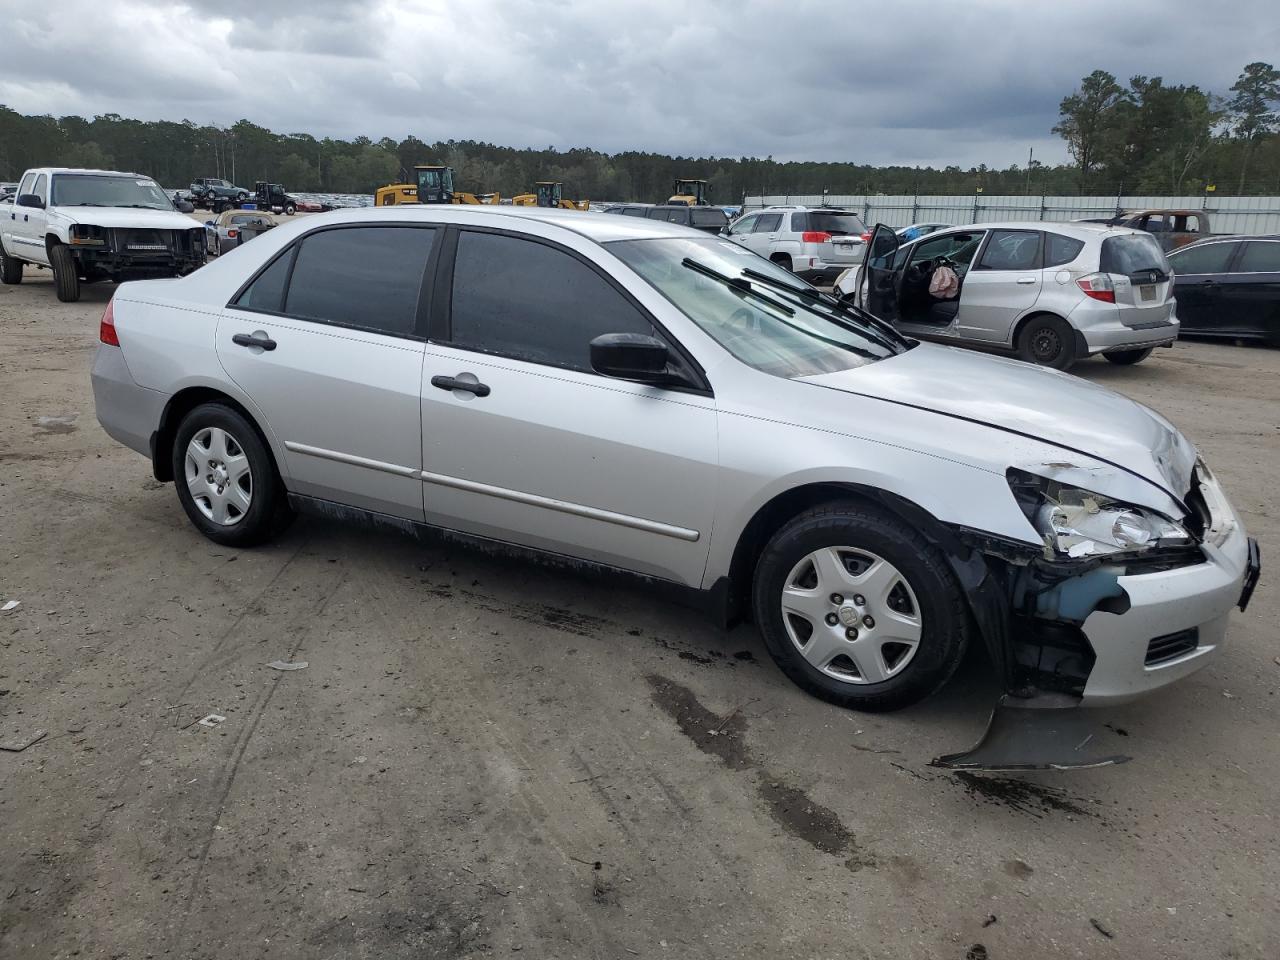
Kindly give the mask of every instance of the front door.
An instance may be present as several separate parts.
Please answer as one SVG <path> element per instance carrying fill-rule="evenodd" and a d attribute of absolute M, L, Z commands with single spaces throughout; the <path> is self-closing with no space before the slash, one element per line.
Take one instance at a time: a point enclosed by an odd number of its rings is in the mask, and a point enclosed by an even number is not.
<path fill-rule="evenodd" d="M 12 209 L 12 238 L 7 248 L 16 255 L 35 263 L 48 264 L 48 259 L 44 241 L 47 221 L 47 210 L 50 194 L 48 176 L 41 174 L 37 176 L 24 178 L 18 196 L 22 196 L 24 192 L 34 195 L 44 204 L 44 208 L 17 205 L 17 196 Z"/>
<path fill-rule="evenodd" d="M 1035 230 L 996 229 L 991 231 L 975 263 L 964 273 L 959 300 L 959 311 L 956 322 L 956 333 L 966 339 L 1004 343 L 1009 343 L 1016 320 L 1035 305 L 1042 287 L 1041 247 L 1043 234 Z"/>
<path fill-rule="evenodd" d="M 1224 312 L 1233 317 L 1242 332 L 1262 336 L 1274 344 L 1280 343 L 1280 240 L 1257 240 L 1248 240 L 1227 278 Z"/>
<path fill-rule="evenodd" d="M 898 277 L 894 269 L 894 260 L 899 248 L 899 241 L 895 231 L 884 224 L 877 224 L 873 230 L 865 255 L 866 293 L 865 307 L 872 315 L 889 322 L 895 322 L 899 319 L 898 300 Z"/>
<path fill-rule="evenodd" d="M 464 229 L 458 233 L 449 313 L 427 347 L 422 377 L 423 492 L 427 522 L 473 534 L 606 564 L 690 585 L 701 584 L 711 531 L 717 472 L 716 410 L 711 396 L 644 385 L 595 374 L 589 360 L 589 341 L 605 333 L 664 334 L 630 297 L 579 254 L 526 236 Z"/>
<path fill-rule="evenodd" d="M 727 227 L 726 237 L 736 243 L 746 246 L 748 238 L 759 216 L 757 213 L 742 217 Z"/>
<path fill-rule="evenodd" d="M 745 242 L 747 247 L 767 259 L 773 251 L 773 246 L 777 241 L 783 218 L 783 213 L 759 213 L 750 233 L 746 235 Z"/>
<path fill-rule="evenodd" d="M 1214 241 L 1189 247 L 1170 256 L 1168 260 L 1174 272 L 1174 286 L 1175 310 L 1182 327 L 1189 332 L 1200 331 L 1220 333 L 1236 332 L 1234 318 L 1224 309 L 1226 288 L 1232 278 L 1229 272 L 1232 262 L 1241 245 L 1235 241 Z"/>
<path fill-rule="evenodd" d="M 222 315 L 217 332 L 217 353 L 225 370 L 262 412 L 272 433 L 283 447 L 290 492 L 415 520 L 422 520 L 420 390 L 424 345 L 418 307 L 431 252 L 439 231 L 429 226 L 403 224 L 322 229 L 312 232 L 275 259 Z"/>

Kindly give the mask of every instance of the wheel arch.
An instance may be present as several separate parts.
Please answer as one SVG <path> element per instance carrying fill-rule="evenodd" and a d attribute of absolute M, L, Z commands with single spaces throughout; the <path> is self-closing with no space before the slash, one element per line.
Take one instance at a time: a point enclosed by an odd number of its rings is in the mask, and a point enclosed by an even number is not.
<path fill-rule="evenodd" d="M 726 625 L 746 618 L 750 613 L 753 574 L 760 554 L 773 535 L 794 517 L 820 504 L 850 499 L 879 507 L 929 539 L 942 551 L 964 591 L 965 600 L 1002 681 L 1007 683 L 1012 674 L 1013 661 L 1009 631 L 1009 601 L 1006 591 L 996 578 L 982 553 L 961 540 L 957 533 L 917 503 L 897 493 L 867 485 L 844 481 L 806 483 L 781 492 L 761 506 L 742 529 L 735 544 L 728 575 L 712 589 L 722 603 L 723 621 Z"/>
<path fill-rule="evenodd" d="M 1014 325 L 1008 342 L 1009 346 L 1016 349 L 1023 331 L 1028 324 L 1037 318 L 1052 318 L 1063 322 L 1072 332 L 1075 342 L 1077 359 L 1083 359 L 1089 355 L 1089 350 L 1087 342 L 1083 334 L 1079 329 L 1069 318 L 1051 310 L 1033 309 L 1017 320 Z"/>
<path fill-rule="evenodd" d="M 247 420 L 254 429 L 266 449 L 271 453 L 282 480 L 286 477 L 283 463 L 271 439 L 253 411 L 244 404 L 226 392 L 207 385 L 192 385 L 179 390 L 170 398 L 161 414 L 159 425 L 151 438 L 151 455 L 153 474 L 158 481 L 169 482 L 174 479 L 171 454 L 178 427 L 187 413 L 204 403 L 221 403 L 233 409 Z"/>

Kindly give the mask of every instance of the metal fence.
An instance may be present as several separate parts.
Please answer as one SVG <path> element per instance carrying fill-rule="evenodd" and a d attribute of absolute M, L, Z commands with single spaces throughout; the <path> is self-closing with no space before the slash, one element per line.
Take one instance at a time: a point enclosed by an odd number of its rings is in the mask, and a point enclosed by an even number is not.
<path fill-rule="evenodd" d="M 881 222 L 898 228 L 916 223 L 936 222 L 960 225 L 972 223 L 1019 221 L 1067 221 L 1077 219 L 1111 217 L 1128 210 L 1148 208 L 1202 209 L 1208 214 L 1212 233 L 1251 234 L 1280 233 L 1280 196 L 1233 197 L 1210 194 L 1176 197 L 1136 196 L 1000 196 L 977 194 L 964 196 L 802 195 L 746 196 L 745 210 L 781 205 L 834 206 L 858 211 L 868 225 Z"/>

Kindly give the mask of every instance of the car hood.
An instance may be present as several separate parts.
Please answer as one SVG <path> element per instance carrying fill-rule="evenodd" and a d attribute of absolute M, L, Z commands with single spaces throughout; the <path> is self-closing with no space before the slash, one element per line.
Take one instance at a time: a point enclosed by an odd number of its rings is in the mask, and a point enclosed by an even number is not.
<path fill-rule="evenodd" d="M 101 207 L 58 207 L 55 211 L 72 223 L 98 226 L 106 228 L 132 228 L 182 230 L 197 228 L 202 225 L 192 218 L 176 211 L 129 208 Z"/>
<path fill-rule="evenodd" d="M 803 378 L 809 383 L 955 417 L 1049 443 L 1112 464 L 1153 483 L 1180 503 L 1189 490 L 1197 455 L 1195 448 L 1169 421 L 1151 409 L 1110 390 L 1071 375 L 1017 361 L 954 348 L 922 343 L 902 355 L 849 370 Z M 1050 467 L 1069 467 L 1072 458 L 1064 455 L 1062 464 L 1044 464 Z"/>

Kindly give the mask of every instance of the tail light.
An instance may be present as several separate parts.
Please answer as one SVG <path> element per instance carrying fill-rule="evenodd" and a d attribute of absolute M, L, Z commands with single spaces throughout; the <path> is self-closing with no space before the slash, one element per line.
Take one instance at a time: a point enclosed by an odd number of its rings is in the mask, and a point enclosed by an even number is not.
<path fill-rule="evenodd" d="M 99 337 L 103 344 L 119 347 L 120 344 L 114 322 L 113 308 L 114 300 L 108 302 L 101 319 Z"/>
<path fill-rule="evenodd" d="M 1081 278 L 1076 281 L 1079 288 L 1090 298 L 1103 302 L 1112 303 L 1116 302 L 1114 287 L 1110 274 L 1105 273 L 1094 273 Z"/>
<path fill-rule="evenodd" d="M 869 243 L 872 236 L 872 231 L 864 231 L 860 236 L 860 238 L 864 244 Z"/>
<path fill-rule="evenodd" d="M 237 238 L 238 234 L 237 230 L 233 228 L 228 230 L 227 234 L 228 238 L 233 239 Z"/>
<path fill-rule="evenodd" d="M 802 233 L 801 240 L 805 243 L 822 243 L 831 239 L 831 234 L 827 232 L 817 231 L 806 231 Z"/>

